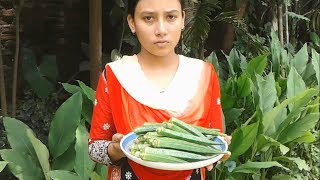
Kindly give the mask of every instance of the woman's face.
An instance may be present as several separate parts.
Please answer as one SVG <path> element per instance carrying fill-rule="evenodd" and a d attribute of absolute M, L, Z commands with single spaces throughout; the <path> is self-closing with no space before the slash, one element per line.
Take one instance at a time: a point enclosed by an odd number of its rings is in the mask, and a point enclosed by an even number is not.
<path fill-rule="evenodd" d="M 146 51 L 151 54 L 158 56 L 165 56 L 171 53 L 174 53 L 174 49 L 180 39 L 181 31 L 184 27 L 184 12 L 182 12 L 181 5 L 179 0 L 139 0 L 135 10 L 134 18 L 129 15 L 128 20 L 129 25 L 132 32 L 136 33 L 138 39 L 141 44 L 141 52 Z"/>

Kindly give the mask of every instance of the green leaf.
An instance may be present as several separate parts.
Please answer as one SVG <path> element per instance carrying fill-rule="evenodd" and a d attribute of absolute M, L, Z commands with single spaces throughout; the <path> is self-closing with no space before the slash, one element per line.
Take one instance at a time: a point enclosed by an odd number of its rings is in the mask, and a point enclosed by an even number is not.
<path fill-rule="evenodd" d="M 226 127 L 229 123 L 236 122 L 237 122 L 239 118 L 239 117 L 245 109 L 243 108 L 240 109 L 236 108 L 230 108 L 232 109 L 224 110 L 223 113 L 225 117 L 226 125 Z"/>
<path fill-rule="evenodd" d="M 75 166 L 74 168 L 78 175 L 84 180 L 89 179 L 88 174 L 91 174 L 92 170 L 94 169 L 95 163 L 90 159 L 88 149 L 88 143 L 89 135 L 86 129 L 83 125 L 79 125 L 76 131 L 76 143 L 75 147 L 76 153 Z"/>
<path fill-rule="evenodd" d="M 293 140 L 292 142 L 296 142 L 300 144 L 303 143 L 310 143 L 316 141 L 316 139 L 312 133 L 308 131 L 308 133 L 307 131 L 304 135 Z"/>
<path fill-rule="evenodd" d="M 278 132 L 279 134 L 283 128 L 287 126 L 295 115 L 301 112 L 300 108 L 307 104 L 313 96 L 314 96 L 319 92 L 315 89 L 308 89 L 294 97 L 285 100 L 280 104 L 275 107 L 270 111 L 264 115 L 262 123 L 263 125 L 263 131 L 266 135 L 274 138 Z M 288 118 L 286 112 L 286 107 L 291 103 L 295 103 L 295 105 L 291 114 Z"/>
<path fill-rule="evenodd" d="M 305 133 L 307 131 L 313 128 L 317 123 L 319 119 L 319 113 L 311 113 L 313 114 L 308 114 L 304 117 L 303 118 L 296 121 L 286 127 L 281 133 L 278 139 L 278 141 L 284 144 L 287 143 L 291 142 L 291 141 L 303 136 Z"/>
<path fill-rule="evenodd" d="M 99 175 L 103 177 L 103 179 L 106 179 L 108 175 L 108 167 L 106 165 L 100 164 L 96 164 L 95 170 L 97 173 Z"/>
<path fill-rule="evenodd" d="M 296 96 L 298 94 L 302 92 L 306 89 L 306 86 L 302 78 L 297 72 L 294 67 L 291 67 L 291 69 L 288 76 L 287 85 L 287 98 L 291 98 Z M 293 105 L 289 105 L 290 110 L 292 109 Z"/>
<path fill-rule="evenodd" d="M 289 175 L 285 174 L 278 174 L 274 176 L 270 179 L 273 180 L 295 180 L 297 179 Z"/>
<path fill-rule="evenodd" d="M 294 97 L 290 99 L 291 101 L 294 105 L 291 111 L 288 115 L 285 120 L 283 120 L 277 129 L 277 132 L 275 133 L 275 137 L 278 137 L 283 130 L 296 119 L 300 115 L 303 110 L 307 109 L 306 105 L 312 102 L 311 100 L 314 96 L 318 95 L 318 90 L 314 89 L 308 89 L 306 90 Z"/>
<path fill-rule="evenodd" d="M 0 161 L 0 172 L 2 172 L 2 171 L 6 166 L 8 163 L 9 162 L 4 161 Z"/>
<path fill-rule="evenodd" d="M 296 12 L 291 12 L 289 11 L 287 12 L 283 15 L 287 15 L 292 18 L 298 18 L 296 19 L 301 20 L 310 21 L 310 19 L 302 15 L 298 14 L 294 13 Z"/>
<path fill-rule="evenodd" d="M 19 179 L 26 180 L 44 179 L 43 178 L 43 174 L 40 167 L 37 164 L 37 162 L 33 160 L 31 156 L 25 153 L 16 151 L 17 150 L 11 149 L 3 149 L 0 154 L 1 154 L 2 159 L 9 163 L 8 164 L 9 168 L 13 175 Z"/>
<path fill-rule="evenodd" d="M 50 171 L 49 157 L 49 153 L 47 147 L 38 139 L 37 139 L 32 131 L 33 130 L 27 129 L 27 133 L 26 131 L 27 136 L 32 144 L 38 158 L 37 158 L 40 164 L 46 180 L 49 180 L 49 177 L 45 174 Z"/>
<path fill-rule="evenodd" d="M 32 144 L 26 134 L 27 130 L 31 130 L 32 131 L 27 125 L 20 121 L 13 118 L 5 117 L 3 121 L 5 129 L 7 134 L 7 138 L 12 149 L 16 150 L 18 152 L 25 153 L 29 154 L 32 158 L 37 159 L 37 156 Z"/>
<path fill-rule="evenodd" d="M 218 77 L 220 76 L 220 69 L 218 59 L 215 52 L 212 52 L 206 59 L 205 57 L 206 61 L 207 62 L 213 65 L 215 70 Z"/>
<path fill-rule="evenodd" d="M 61 170 L 53 170 L 55 171 L 51 171 L 48 173 L 48 177 L 49 176 L 54 180 L 82 180 L 82 178 L 76 174 L 72 172 Z"/>
<path fill-rule="evenodd" d="M 314 49 L 312 49 L 312 59 L 311 57 L 312 64 L 316 73 L 316 74 L 318 85 L 320 85 L 320 71 L 319 73 L 320 69 L 319 71 L 320 63 L 320 57 L 318 52 Z"/>
<path fill-rule="evenodd" d="M 318 47 L 320 47 L 320 39 L 318 35 L 314 32 L 311 32 L 310 34 L 310 38 L 313 43 Z"/>
<path fill-rule="evenodd" d="M 87 98 L 91 100 L 92 102 L 93 103 L 95 99 L 95 91 L 91 88 L 85 85 L 83 82 L 79 81 L 78 82 L 80 87 L 83 91 L 83 92 L 87 97 Z"/>
<path fill-rule="evenodd" d="M 82 111 L 81 113 L 83 117 L 85 120 L 86 121 L 90 124 L 91 124 L 92 115 L 93 113 L 93 106 L 94 106 L 91 100 L 90 100 L 86 97 L 84 96 L 83 98 Z"/>
<path fill-rule="evenodd" d="M 75 151 L 75 142 L 73 142 L 65 152 L 61 155 L 55 159 L 53 161 L 51 165 L 52 170 L 63 170 L 72 171 L 74 168 L 76 152 Z"/>
<path fill-rule="evenodd" d="M 301 171 L 304 170 L 309 171 L 310 169 L 310 168 L 307 164 L 305 160 L 303 160 L 298 157 L 297 158 L 293 157 L 281 156 L 279 157 L 274 157 L 273 159 L 277 161 L 280 161 L 292 163 L 292 162 L 296 164 Z"/>
<path fill-rule="evenodd" d="M 264 71 L 266 67 L 267 63 L 267 54 L 263 54 L 265 55 L 261 55 L 256 57 L 249 61 L 249 63 L 248 63 L 246 71 L 250 78 L 254 77 L 256 75 L 254 74 L 262 75 L 262 74 Z"/>
<path fill-rule="evenodd" d="M 53 81 L 55 81 L 58 74 L 56 60 L 56 56 L 54 55 L 44 55 L 42 58 L 42 62 L 39 67 L 39 70 L 42 75 Z"/>
<path fill-rule="evenodd" d="M 106 178 L 104 178 L 96 173 L 97 172 L 92 172 L 90 175 L 90 180 L 103 180 Z"/>
<path fill-rule="evenodd" d="M 272 110 L 277 99 L 277 94 L 274 76 L 273 73 L 270 73 L 267 77 L 267 79 L 265 80 L 260 76 L 256 76 L 258 88 L 259 101 L 259 105 L 263 114 L 264 114 Z"/>
<path fill-rule="evenodd" d="M 261 162 L 252 162 L 248 161 L 246 163 L 236 167 L 233 172 L 244 173 L 256 173 L 261 169 L 269 168 L 274 167 L 280 167 L 284 169 L 289 171 L 289 169 L 283 166 L 279 163 L 275 161 Z"/>
<path fill-rule="evenodd" d="M 250 95 L 251 90 L 250 85 L 250 80 L 246 74 L 244 73 L 237 79 L 237 83 L 238 89 L 237 87 L 238 95 L 241 97 L 245 97 L 249 95 Z"/>
<path fill-rule="evenodd" d="M 257 151 L 261 151 L 266 152 L 269 148 L 273 146 L 275 147 L 279 147 L 280 151 L 282 154 L 282 155 L 286 154 L 289 150 L 290 149 L 279 142 L 270 137 L 266 136 L 261 134 L 261 135 L 258 136 L 258 140 Z"/>
<path fill-rule="evenodd" d="M 303 71 L 306 69 L 306 65 L 308 61 L 309 55 L 308 57 L 307 44 L 304 44 L 304 45 L 295 55 L 291 62 L 292 63 L 291 65 L 297 70 L 298 74 L 302 75 Z"/>
<path fill-rule="evenodd" d="M 49 147 L 51 155 L 56 158 L 65 152 L 68 148 L 75 138 L 75 133 L 81 118 L 82 102 L 82 96 L 81 92 L 77 92 L 64 102 L 57 110 L 51 123 L 48 139 L 49 139 Z"/>
<path fill-rule="evenodd" d="M 257 134 L 258 130 L 259 124 L 258 122 L 252 124 L 235 130 L 232 134 L 232 141 L 229 147 L 229 151 L 232 152 L 230 159 L 231 160 L 235 159 L 236 158 L 246 152 L 250 147 L 256 139 Z"/>
<path fill-rule="evenodd" d="M 81 91 L 81 88 L 79 86 L 73 85 L 66 83 L 61 83 L 65 90 L 70 93 L 73 94 L 77 93 L 77 92 Z"/>
<path fill-rule="evenodd" d="M 22 62 L 23 76 L 28 83 L 40 98 L 47 98 L 49 94 L 53 89 L 53 84 L 46 79 L 45 77 L 39 70 L 36 63 L 36 57 L 33 52 L 29 49 L 25 48 L 22 48 L 21 53 L 22 58 Z"/>
<path fill-rule="evenodd" d="M 228 109 L 233 107 L 235 102 L 236 98 L 227 94 L 223 93 L 221 95 L 221 100 L 222 108 L 224 109 Z"/>

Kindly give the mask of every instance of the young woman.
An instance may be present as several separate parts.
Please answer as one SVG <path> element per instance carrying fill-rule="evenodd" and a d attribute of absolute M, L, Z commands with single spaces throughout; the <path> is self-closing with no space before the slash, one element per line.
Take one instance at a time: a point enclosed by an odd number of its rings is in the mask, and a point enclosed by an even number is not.
<path fill-rule="evenodd" d="M 168 121 L 171 117 L 175 117 L 188 123 L 210 128 L 217 128 L 223 131 L 222 113 L 220 103 L 220 90 L 217 76 L 212 65 L 201 60 L 186 57 L 175 53 L 175 48 L 180 38 L 184 26 L 185 14 L 183 10 L 182 0 L 129 0 L 128 8 L 129 14 L 127 20 L 132 33 L 135 33 L 141 45 L 141 50 L 138 54 L 131 56 L 125 56 L 121 59 L 107 64 L 100 78 L 96 91 L 96 98 L 90 132 L 89 153 L 92 159 L 97 162 L 108 165 L 108 179 L 128 179 L 153 180 L 172 179 L 176 180 L 195 179 L 204 179 L 206 168 L 182 171 L 168 171 L 149 168 L 138 164 L 127 159 L 119 147 L 119 143 L 123 135 L 133 131 L 135 127 L 142 126 L 144 122 L 160 122 Z M 211 170 L 214 165 L 210 165 L 206 169 Z M 228 158 L 229 153 L 223 158 Z M 232 138 L 228 137 L 227 142 Z"/>

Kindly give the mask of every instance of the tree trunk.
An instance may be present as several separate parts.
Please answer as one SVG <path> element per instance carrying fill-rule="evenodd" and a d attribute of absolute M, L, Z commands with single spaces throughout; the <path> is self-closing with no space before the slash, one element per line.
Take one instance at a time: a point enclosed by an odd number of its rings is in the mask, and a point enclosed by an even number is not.
<path fill-rule="evenodd" d="M 89 40 L 90 66 L 90 84 L 91 88 L 96 89 L 96 88 L 101 71 L 101 67 L 102 47 L 102 1 L 100 0 L 90 0 L 89 3 L 89 35 Z"/>
<path fill-rule="evenodd" d="M 285 14 L 286 12 L 285 19 L 285 26 L 286 40 L 286 44 L 289 44 L 290 40 L 289 42 L 289 27 L 288 16 L 287 12 L 288 14 L 288 6 L 289 5 L 285 4 Z"/>
<path fill-rule="evenodd" d="M 23 8 L 24 0 L 20 0 L 20 2 L 17 8 L 16 15 L 16 39 L 15 52 L 14 63 L 13 76 L 12 93 L 12 117 L 15 117 L 16 115 L 16 101 L 17 83 L 18 65 L 19 60 L 20 40 L 20 16 L 22 8 Z"/>
<path fill-rule="evenodd" d="M 7 106 L 6 95 L 5 86 L 4 73 L 3 64 L 2 47 L 1 41 L 2 39 L 2 28 L 0 24 L 0 86 L 1 102 L 1 108 L 2 116 L 7 116 Z"/>
<path fill-rule="evenodd" d="M 224 40 L 222 46 L 223 51 L 228 51 L 233 47 L 233 43 L 235 36 L 235 29 L 234 25 L 230 24 L 228 24 L 226 28 L 227 29 L 225 34 L 224 36 Z M 241 19 L 243 16 L 246 10 L 247 4 L 248 4 L 248 0 L 241 0 L 239 9 L 238 10 L 238 19 Z"/>
<path fill-rule="evenodd" d="M 283 30 L 283 13 L 282 9 L 283 5 L 282 3 L 278 5 L 278 12 L 277 10 L 278 16 L 278 34 L 280 42 L 283 47 L 284 43 Z"/>

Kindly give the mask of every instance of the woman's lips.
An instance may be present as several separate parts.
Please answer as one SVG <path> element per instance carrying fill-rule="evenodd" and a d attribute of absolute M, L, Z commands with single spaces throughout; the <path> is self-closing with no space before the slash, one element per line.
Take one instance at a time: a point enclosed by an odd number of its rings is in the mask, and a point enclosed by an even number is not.
<path fill-rule="evenodd" d="M 166 41 L 158 41 L 153 44 L 155 44 L 159 47 L 164 47 L 170 42 Z"/>

